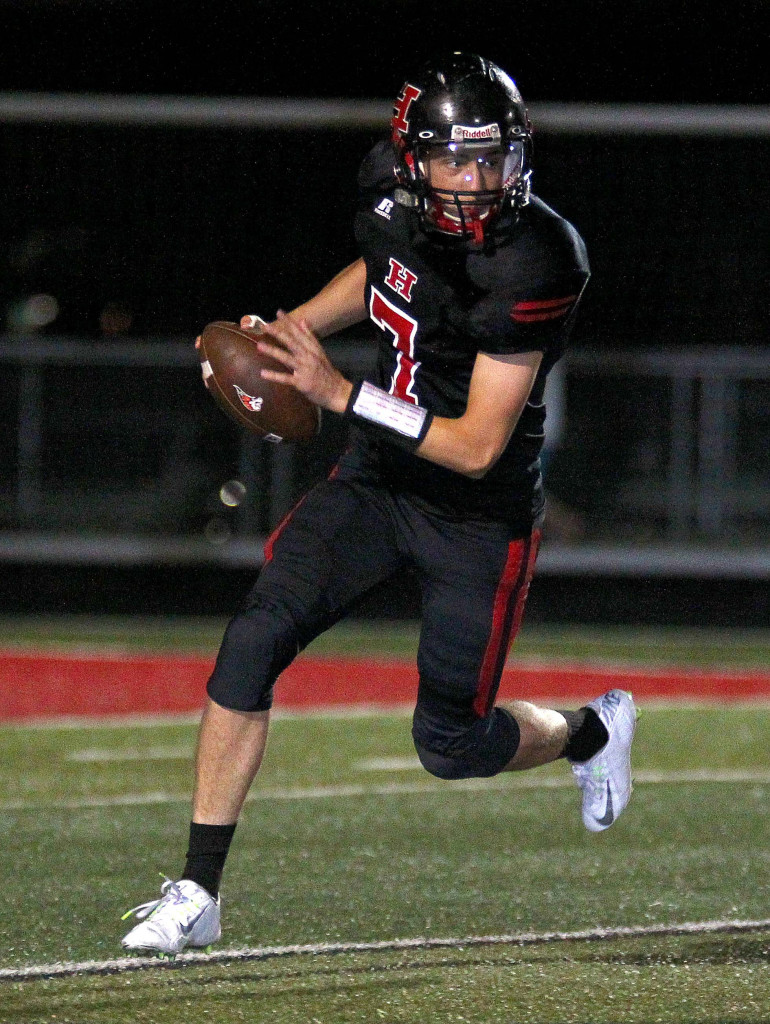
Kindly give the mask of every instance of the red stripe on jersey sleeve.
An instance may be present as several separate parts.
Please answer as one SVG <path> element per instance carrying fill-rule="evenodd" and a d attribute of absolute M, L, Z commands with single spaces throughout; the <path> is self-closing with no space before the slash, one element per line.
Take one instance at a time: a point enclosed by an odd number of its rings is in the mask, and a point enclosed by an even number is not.
<path fill-rule="evenodd" d="M 561 298 L 544 300 L 522 301 L 515 303 L 510 313 L 511 319 L 515 322 L 524 323 L 535 322 L 558 318 L 566 314 L 578 296 L 572 295 Z"/>
<path fill-rule="evenodd" d="M 542 300 L 521 301 L 514 304 L 513 310 L 520 311 L 550 308 L 573 302 L 577 297 L 575 294 L 561 298 Z"/>
<path fill-rule="evenodd" d="M 511 318 L 516 322 L 535 322 L 559 318 L 569 312 L 569 306 L 555 310 L 537 313 L 511 313 Z"/>

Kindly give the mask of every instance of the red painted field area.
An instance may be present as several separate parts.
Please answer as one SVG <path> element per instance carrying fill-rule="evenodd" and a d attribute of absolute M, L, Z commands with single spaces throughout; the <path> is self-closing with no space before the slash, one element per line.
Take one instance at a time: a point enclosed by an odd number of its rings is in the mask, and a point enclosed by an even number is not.
<path fill-rule="evenodd" d="M 198 711 L 204 699 L 205 685 L 213 663 L 212 658 L 189 656 L 77 656 L 0 652 L 0 720 L 70 716 L 92 716 L 186 712 Z M 636 699 L 701 699 L 721 701 L 770 699 L 770 674 L 711 672 L 702 671 L 521 664 L 506 668 L 500 691 L 501 699 L 523 698 L 539 701 L 588 698 L 616 686 L 634 691 Z M 276 708 L 303 709 L 357 705 L 389 706 L 414 702 L 418 676 L 413 663 L 404 661 L 300 657 L 282 676 L 276 688 Z"/>

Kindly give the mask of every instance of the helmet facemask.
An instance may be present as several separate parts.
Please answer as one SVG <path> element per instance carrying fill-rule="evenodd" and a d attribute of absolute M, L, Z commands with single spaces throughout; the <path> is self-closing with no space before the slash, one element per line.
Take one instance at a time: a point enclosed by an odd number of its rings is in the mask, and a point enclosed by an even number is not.
<path fill-rule="evenodd" d="M 422 200 L 422 211 L 426 228 L 483 245 L 485 236 L 501 212 L 516 196 L 522 206 L 528 197 L 528 176 L 525 172 L 525 143 L 521 140 L 513 140 L 507 143 L 462 141 L 428 145 L 417 145 L 407 162 Z"/>

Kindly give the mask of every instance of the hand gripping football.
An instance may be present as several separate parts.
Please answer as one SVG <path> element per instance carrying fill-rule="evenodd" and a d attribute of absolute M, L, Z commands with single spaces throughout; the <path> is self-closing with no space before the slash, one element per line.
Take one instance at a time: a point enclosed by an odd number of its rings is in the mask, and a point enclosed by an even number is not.
<path fill-rule="evenodd" d="M 259 375 L 262 368 L 286 371 L 284 366 L 259 352 L 255 342 L 257 330 L 244 330 L 234 323 L 219 321 L 207 324 L 202 333 L 199 349 L 203 378 L 213 398 L 226 414 L 263 439 L 274 442 L 285 440 L 309 440 L 318 433 L 320 426 L 320 409 L 292 387 L 266 380 Z"/>

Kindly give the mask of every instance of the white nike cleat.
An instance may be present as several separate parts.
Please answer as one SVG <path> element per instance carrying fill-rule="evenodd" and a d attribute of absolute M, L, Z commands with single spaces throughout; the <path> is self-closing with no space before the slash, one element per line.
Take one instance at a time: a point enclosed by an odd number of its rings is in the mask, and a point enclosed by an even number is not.
<path fill-rule="evenodd" d="M 636 725 L 637 713 L 631 694 L 619 689 L 614 689 L 590 702 L 586 706 L 594 710 L 606 728 L 609 735 L 608 741 L 594 756 L 583 762 L 570 761 L 572 769 L 582 793 L 582 817 L 585 827 L 592 832 L 600 832 L 611 826 L 628 804 L 632 790 L 630 751 Z"/>
<path fill-rule="evenodd" d="M 122 939 L 122 946 L 130 951 L 143 952 L 172 958 L 187 947 L 198 948 L 207 947 L 221 938 L 220 901 L 214 898 L 204 889 L 194 882 L 186 879 L 176 882 L 167 878 L 161 887 L 162 898 L 141 905 L 127 912 L 122 920 L 134 915 L 141 921 Z"/>

